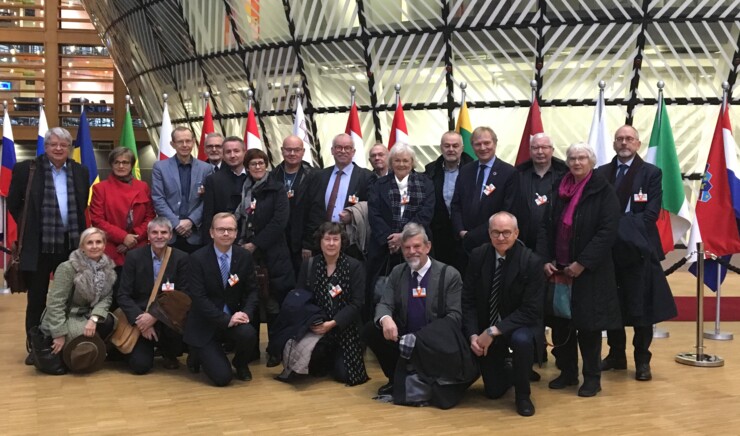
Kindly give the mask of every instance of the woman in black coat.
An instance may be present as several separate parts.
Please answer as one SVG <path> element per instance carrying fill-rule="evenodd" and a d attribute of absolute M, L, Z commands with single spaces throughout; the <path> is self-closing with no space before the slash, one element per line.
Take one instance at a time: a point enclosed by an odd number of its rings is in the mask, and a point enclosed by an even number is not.
<path fill-rule="evenodd" d="M 285 237 L 285 230 L 289 217 L 289 210 L 287 194 L 282 182 L 271 177 L 266 168 L 268 157 L 264 152 L 258 149 L 249 149 L 246 154 L 245 159 L 248 175 L 243 187 L 241 203 L 235 212 L 239 222 L 239 244 L 252 253 L 258 267 L 265 267 L 269 283 L 269 292 L 260 284 L 260 305 L 267 317 L 268 335 L 272 322 L 279 311 L 283 298 L 296 284 L 290 254 Z M 280 360 L 274 356 L 270 356 L 267 366 L 276 366 Z"/>
<path fill-rule="evenodd" d="M 612 247 L 616 239 L 620 211 L 619 203 L 613 188 L 604 178 L 592 172 L 596 162 L 594 152 L 586 143 L 572 144 L 567 151 L 567 163 L 570 171 L 557 183 L 558 189 L 552 196 L 552 204 L 544 219 L 536 250 L 550 261 L 544 265 L 545 275 L 563 274 L 572 280 L 571 309 L 571 321 L 560 318 L 549 319 L 549 324 L 553 327 L 552 338 L 556 347 L 553 351 L 561 374 L 548 385 L 553 389 L 559 389 L 578 384 L 578 369 L 577 346 L 582 352 L 584 382 L 578 392 L 579 396 L 588 397 L 596 395 L 600 390 L 601 331 L 621 327 L 621 322 L 612 252 Z"/>
<path fill-rule="evenodd" d="M 386 275 L 397 265 L 403 261 L 400 250 L 402 229 L 407 223 L 412 222 L 422 225 L 431 239 L 433 240 L 430 227 L 435 207 L 435 195 L 433 182 L 425 175 L 414 171 L 415 157 L 413 149 L 405 144 L 397 144 L 390 150 L 389 159 L 390 172 L 371 185 L 368 190 L 368 218 L 371 229 L 371 237 L 368 243 L 368 290 L 366 300 L 366 307 L 371 318 L 375 306 L 374 296 L 372 290 L 377 276 Z"/>

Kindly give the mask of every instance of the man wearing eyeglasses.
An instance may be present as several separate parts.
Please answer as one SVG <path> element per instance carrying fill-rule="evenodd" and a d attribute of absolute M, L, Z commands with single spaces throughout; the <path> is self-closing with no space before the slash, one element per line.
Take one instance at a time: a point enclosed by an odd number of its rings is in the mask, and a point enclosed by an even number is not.
<path fill-rule="evenodd" d="M 234 136 L 229 136 L 223 140 L 222 153 L 224 168 L 208 176 L 204 181 L 203 198 L 202 241 L 206 243 L 211 242 L 210 230 L 212 217 L 217 213 L 222 212 L 234 213 L 241 201 L 242 189 L 247 176 L 244 161 L 246 150 L 246 146 L 241 138 Z"/>
<path fill-rule="evenodd" d="M 367 189 L 370 182 L 375 179 L 372 172 L 353 163 L 353 159 L 355 152 L 354 144 L 350 135 L 343 133 L 334 137 L 331 150 L 336 165 L 318 171 L 313 179 L 313 189 L 310 194 L 310 201 L 307 205 L 309 208 L 303 234 L 303 247 L 302 254 L 304 259 L 310 258 L 313 252 L 318 252 L 313 232 L 325 221 L 340 222 L 340 213 L 346 208 L 367 200 Z"/>
<path fill-rule="evenodd" d="M 223 152 L 222 145 L 224 141 L 224 136 L 217 132 L 213 132 L 206 135 L 204 142 L 204 147 L 207 157 L 207 163 L 211 164 L 214 168 L 214 172 L 219 171 L 223 166 Z"/>
<path fill-rule="evenodd" d="M 470 341 L 470 347 L 478 359 L 486 395 L 493 400 L 503 396 L 511 386 L 515 386 L 515 404 L 518 413 L 523 416 L 533 416 L 536 410 L 530 398 L 529 378 L 534 358 L 534 351 L 544 343 L 543 313 L 545 280 L 542 270 L 544 261 L 517 239 L 519 235 L 516 217 L 507 212 L 498 212 L 489 219 L 488 230 L 490 242 L 482 245 L 472 251 L 464 278 L 462 297 L 463 330 Z M 506 368 L 505 361 L 510 348 L 513 353 L 513 368 Z"/>
<path fill-rule="evenodd" d="M 290 214 L 286 231 L 286 237 L 291 255 L 291 259 L 295 275 L 298 275 L 302 261 L 302 246 L 304 225 L 307 214 L 306 203 L 310 200 L 308 194 L 314 169 L 307 163 L 302 160 L 305 152 L 302 139 L 295 135 L 289 135 L 283 141 L 281 149 L 283 160 L 272 172 L 274 178 L 284 183 L 285 188 L 289 203 Z"/>
<path fill-rule="evenodd" d="M 234 377 L 231 367 L 235 369 L 235 378 L 247 382 L 253 378 L 248 365 L 249 352 L 255 347 L 257 339 L 256 329 L 248 322 L 255 317 L 258 300 L 257 282 L 252 255 L 248 250 L 234 244 L 237 233 L 237 221 L 233 214 L 221 212 L 214 215 L 210 229 L 213 242 L 198 250 L 190 256 L 190 293 L 192 304 L 182 338 L 191 347 L 187 363 L 191 372 L 203 371 L 216 386 L 227 386 Z M 234 344 L 234 356 L 230 364 L 222 345 L 226 340 Z"/>
<path fill-rule="evenodd" d="M 623 213 L 616 242 L 613 250 L 622 318 L 625 325 L 632 325 L 634 329 L 633 343 L 636 371 L 635 378 L 639 381 L 648 381 L 652 379 L 650 364 L 652 354 L 649 350 L 653 335 L 653 324 L 675 317 L 677 313 L 672 294 L 660 264 L 665 257 L 656 223 L 661 210 L 662 196 L 662 172 L 658 167 L 644 161 L 638 154 L 641 144 L 637 130 L 629 125 L 624 125 L 616 131 L 613 145 L 616 155 L 610 163 L 595 170 L 610 182 L 616 191 Z M 624 328 L 608 331 L 609 354 L 601 362 L 601 370 L 623 370 L 627 368 L 626 351 L 626 334 Z"/>
<path fill-rule="evenodd" d="M 529 249 L 536 250 L 537 237 L 542 218 L 551 201 L 552 195 L 556 194 L 555 182 L 560 180 L 563 175 L 568 171 L 567 165 L 560 159 L 553 157 L 554 149 L 552 139 L 545 133 L 537 133 L 530 139 L 530 159 L 516 167 L 515 187 L 514 192 L 519 193 L 514 198 L 511 212 L 517 217 L 519 230 L 519 238 Z"/>
<path fill-rule="evenodd" d="M 171 135 L 171 144 L 176 151 L 175 155 L 168 159 L 155 162 L 152 171 L 152 183 L 151 190 L 154 209 L 158 216 L 163 216 L 171 221 L 173 228 L 173 238 L 169 245 L 191 254 L 201 246 L 201 233 L 199 229 L 202 221 L 203 207 L 202 197 L 204 180 L 213 172 L 213 167 L 205 162 L 193 158 L 191 153 L 195 143 L 192 131 L 188 127 L 178 126 L 173 131 Z"/>

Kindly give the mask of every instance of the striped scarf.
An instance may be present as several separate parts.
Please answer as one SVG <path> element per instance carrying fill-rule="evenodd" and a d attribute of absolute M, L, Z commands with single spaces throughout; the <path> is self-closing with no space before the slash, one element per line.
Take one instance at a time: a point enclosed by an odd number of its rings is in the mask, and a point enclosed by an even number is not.
<path fill-rule="evenodd" d="M 48 159 L 44 159 L 43 169 L 44 175 L 44 188 L 41 209 L 41 253 L 65 253 L 70 251 L 78 245 L 80 231 L 78 227 L 77 208 L 71 161 L 67 160 L 66 167 L 67 199 L 68 222 L 66 231 L 69 235 L 68 246 L 64 246 L 65 231 L 57 199 L 56 191 L 52 174 L 52 164 Z"/>
<path fill-rule="evenodd" d="M 426 199 L 424 197 L 424 186 L 423 181 L 417 173 L 412 171 L 408 176 L 408 180 L 406 193 L 410 201 L 406 204 L 403 216 L 401 214 L 401 195 L 394 175 L 392 176 L 391 187 L 389 194 L 393 216 L 392 233 L 396 233 L 401 232 L 404 226 L 414 218 L 417 212 Z"/>

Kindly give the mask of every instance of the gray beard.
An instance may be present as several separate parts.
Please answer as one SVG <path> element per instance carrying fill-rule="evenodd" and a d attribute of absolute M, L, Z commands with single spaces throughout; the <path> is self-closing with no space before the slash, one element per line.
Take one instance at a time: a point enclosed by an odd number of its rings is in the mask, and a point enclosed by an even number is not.
<path fill-rule="evenodd" d="M 413 270 L 417 270 L 421 265 L 420 266 L 421 262 L 420 259 L 416 258 L 411 258 L 413 259 L 406 259 L 406 262 L 411 269 Z"/>

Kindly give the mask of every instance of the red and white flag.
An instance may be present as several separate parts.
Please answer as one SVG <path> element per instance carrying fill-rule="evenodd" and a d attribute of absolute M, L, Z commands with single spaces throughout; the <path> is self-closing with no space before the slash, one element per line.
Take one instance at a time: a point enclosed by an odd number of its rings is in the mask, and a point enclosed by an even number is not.
<path fill-rule="evenodd" d="M 197 159 L 203 161 L 207 161 L 208 159 L 205 148 L 205 140 L 207 135 L 215 132 L 214 124 L 212 114 L 209 103 L 207 101 L 205 110 L 202 130 L 200 140 L 197 151 Z"/>
<path fill-rule="evenodd" d="M 255 116 L 253 107 L 250 106 L 248 114 L 244 137 L 244 141 L 247 149 L 259 149 L 264 151 L 260 137 Z"/>
<path fill-rule="evenodd" d="M 168 110 L 168 105 L 166 100 L 163 105 L 163 109 L 162 124 L 160 129 L 159 144 L 159 160 L 164 160 L 174 156 L 176 152 L 171 143 L 172 127 Z"/>
<path fill-rule="evenodd" d="M 397 105 L 391 127 L 390 135 L 388 145 L 389 150 L 397 143 L 402 143 L 409 144 L 409 137 L 403 109 L 400 97 L 397 97 Z"/>
<path fill-rule="evenodd" d="M 526 122 L 515 163 L 516 166 L 527 161 L 530 159 L 530 143 L 533 136 L 539 133 L 544 133 L 541 117 L 541 111 L 536 97 L 532 103 Z"/>
<path fill-rule="evenodd" d="M 361 127 L 359 119 L 357 107 L 355 102 L 352 102 L 351 108 L 345 131 L 352 139 L 355 148 L 355 152 L 353 162 L 362 168 L 366 168 L 367 158 L 365 154 L 364 143 L 362 137 Z"/>

